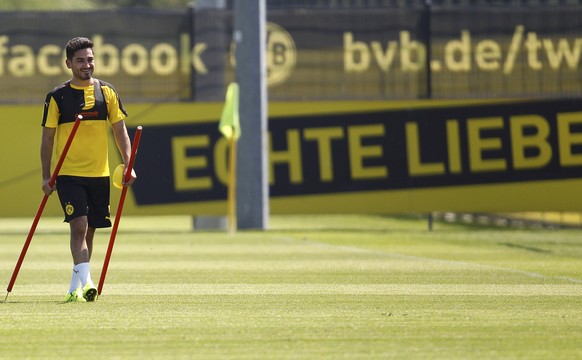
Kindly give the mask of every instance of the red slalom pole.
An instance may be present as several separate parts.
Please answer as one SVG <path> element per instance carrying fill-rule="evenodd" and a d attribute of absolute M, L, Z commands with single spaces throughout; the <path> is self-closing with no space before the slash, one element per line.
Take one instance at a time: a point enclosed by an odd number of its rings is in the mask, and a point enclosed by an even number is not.
<path fill-rule="evenodd" d="M 128 187 L 124 184 L 121 193 L 117 211 L 111 233 L 108 247 L 104 261 L 98 286 L 98 295 L 101 295 L 102 290 L 108 267 L 114 244 L 116 235 L 120 220 L 126 195 Z M 126 184 L 131 179 L 131 175 L 140 140 L 142 130 L 142 126 L 138 126 L 135 134 L 131 153 L 124 181 Z"/>
<path fill-rule="evenodd" d="M 6 301 L 9 294 L 12 290 L 21 266 L 41 216 L 49 196 L 45 194 L 40 204 L 32 224 L 20 255 L 7 288 L 7 294 L 5 300 Z M 54 187 L 56 179 L 64 161 L 64 160 L 83 117 L 82 115 L 77 115 L 75 122 L 61 155 L 56 165 L 53 173 L 49 182 L 50 187 Z"/>

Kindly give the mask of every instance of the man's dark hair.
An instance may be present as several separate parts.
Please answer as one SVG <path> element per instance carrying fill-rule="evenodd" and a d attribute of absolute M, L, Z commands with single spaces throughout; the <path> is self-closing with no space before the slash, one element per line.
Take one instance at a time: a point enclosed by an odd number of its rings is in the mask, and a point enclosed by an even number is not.
<path fill-rule="evenodd" d="M 68 41 L 66 45 L 66 55 L 67 59 L 72 60 L 74 53 L 78 50 L 89 48 L 93 49 L 93 43 L 90 39 L 83 37 L 77 37 Z"/>

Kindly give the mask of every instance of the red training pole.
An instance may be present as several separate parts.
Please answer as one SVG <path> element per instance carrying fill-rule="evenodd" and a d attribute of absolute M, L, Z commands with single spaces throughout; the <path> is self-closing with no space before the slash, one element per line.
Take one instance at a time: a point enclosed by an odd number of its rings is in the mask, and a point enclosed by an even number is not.
<path fill-rule="evenodd" d="M 120 220 L 126 195 L 127 191 L 127 185 L 124 184 L 120 197 L 118 207 L 113 226 L 107 251 L 106 253 L 98 287 L 98 295 L 101 294 L 114 244 L 116 235 Z M 142 127 L 138 126 L 135 134 L 131 153 L 124 181 L 125 184 L 131 179 L 131 175 L 141 135 Z"/>
<path fill-rule="evenodd" d="M 45 194 L 40 204 L 24 245 L 14 270 L 11 279 L 7 288 L 7 293 L 5 301 L 12 290 L 21 266 L 41 216 L 49 196 Z M 75 135 L 82 119 L 82 115 L 77 115 L 76 119 L 70 134 L 52 175 L 49 184 L 52 188 L 55 185 L 56 179 Z"/>

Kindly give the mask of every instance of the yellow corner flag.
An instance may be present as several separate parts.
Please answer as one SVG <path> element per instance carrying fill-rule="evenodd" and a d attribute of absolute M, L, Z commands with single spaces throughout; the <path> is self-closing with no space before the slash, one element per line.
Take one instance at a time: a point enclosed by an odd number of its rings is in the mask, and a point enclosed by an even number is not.
<path fill-rule="evenodd" d="M 239 119 L 239 88 L 237 83 L 233 82 L 228 85 L 225 104 L 219 124 L 219 130 L 229 142 L 229 166 L 227 208 L 229 223 L 228 227 L 229 233 L 234 234 L 237 226 L 236 211 L 236 143 L 241 134 Z"/>
<path fill-rule="evenodd" d="M 226 100 L 219 124 L 219 130 L 227 139 L 231 139 L 234 135 L 235 140 L 241 136 L 239 117 L 239 88 L 237 83 L 234 82 L 229 84 L 226 95 Z"/>

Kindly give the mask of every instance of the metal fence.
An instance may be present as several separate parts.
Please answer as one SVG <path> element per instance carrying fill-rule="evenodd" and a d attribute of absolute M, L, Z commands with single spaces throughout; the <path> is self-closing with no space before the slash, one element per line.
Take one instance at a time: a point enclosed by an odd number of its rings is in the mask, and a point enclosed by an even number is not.
<path fill-rule="evenodd" d="M 571 1 L 476 1 L 434 0 L 431 5 L 423 1 L 342 1 L 268 1 L 267 54 L 269 97 L 270 101 L 328 100 L 458 99 L 463 98 L 571 98 L 582 96 L 582 7 Z M 181 11 L 126 10 L 87 12 L 56 12 L 0 13 L 0 103 L 37 103 L 52 87 L 68 78 L 68 72 L 63 66 L 62 47 L 69 38 L 80 35 L 91 37 L 96 44 L 97 76 L 116 85 L 127 102 L 170 101 L 222 101 L 227 84 L 235 79 L 232 35 L 233 29 L 233 14 L 226 1 L 223 8 L 201 6 Z"/>
<path fill-rule="evenodd" d="M 372 8 L 416 7 L 417 6 L 430 5 L 452 7 L 466 6 L 471 7 L 493 6 L 500 7 L 536 7 L 559 6 L 575 6 L 582 5 L 581 0 L 267 0 L 266 3 L 269 9 L 280 8 L 278 9 L 301 8 L 308 9 L 319 8 L 330 9 L 347 8 L 351 9 Z M 226 3 L 230 7 L 232 7 L 234 0 L 230 0 Z"/>

